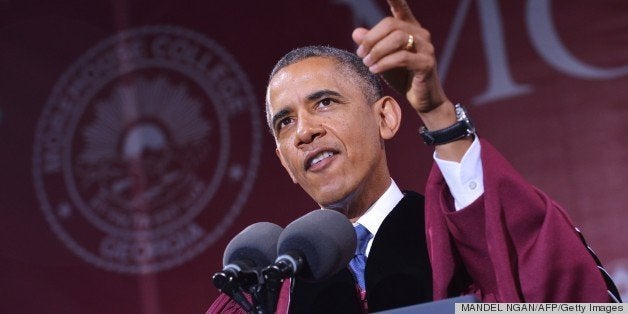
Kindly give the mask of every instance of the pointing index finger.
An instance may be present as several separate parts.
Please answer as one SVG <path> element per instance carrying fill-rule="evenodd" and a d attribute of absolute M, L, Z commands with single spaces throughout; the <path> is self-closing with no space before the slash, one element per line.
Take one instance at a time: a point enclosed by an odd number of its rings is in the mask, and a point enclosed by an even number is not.
<path fill-rule="evenodd" d="M 405 21 L 411 22 L 412 21 L 416 21 L 416 20 L 406 1 L 407 0 L 387 0 L 392 12 L 393 16 L 394 17 L 402 20 Z"/>

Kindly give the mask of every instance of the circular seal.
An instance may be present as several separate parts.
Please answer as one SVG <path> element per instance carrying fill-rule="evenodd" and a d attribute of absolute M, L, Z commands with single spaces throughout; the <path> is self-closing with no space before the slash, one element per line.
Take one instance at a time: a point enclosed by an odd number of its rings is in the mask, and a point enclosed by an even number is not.
<path fill-rule="evenodd" d="M 125 31 L 104 40 L 89 50 L 67 69 L 52 90 L 38 122 L 34 143 L 33 170 L 35 189 L 43 212 L 53 231 L 70 250 L 89 263 L 108 270 L 124 273 L 151 273 L 171 268 L 195 257 L 218 239 L 238 215 L 247 199 L 255 180 L 261 148 L 261 125 L 252 87 L 243 71 L 226 50 L 201 34 L 180 27 L 149 26 Z"/>

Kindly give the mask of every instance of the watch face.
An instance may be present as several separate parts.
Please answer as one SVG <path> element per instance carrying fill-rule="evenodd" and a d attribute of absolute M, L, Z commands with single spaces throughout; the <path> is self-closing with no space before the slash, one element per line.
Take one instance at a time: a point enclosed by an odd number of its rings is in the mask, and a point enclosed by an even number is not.
<path fill-rule="evenodd" d="M 458 120 L 459 121 L 460 121 L 466 117 L 466 110 L 461 106 L 457 104 L 455 107 L 456 116 Z"/>
<path fill-rule="evenodd" d="M 458 121 L 461 121 L 465 119 L 468 119 L 468 115 L 467 111 L 464 107 L 459 104 L 456 104 L 455 107 L 456 116 Z"/>
<path fill-rule="evenodd" d="M 472 135 L 475 134 L 475 128 L 466 109 L 461 105 L 456 103 L 455 108 L 457 119 L 457 120 L 466 124 L 467 130 L 466 130 L 468 135 Z"/>

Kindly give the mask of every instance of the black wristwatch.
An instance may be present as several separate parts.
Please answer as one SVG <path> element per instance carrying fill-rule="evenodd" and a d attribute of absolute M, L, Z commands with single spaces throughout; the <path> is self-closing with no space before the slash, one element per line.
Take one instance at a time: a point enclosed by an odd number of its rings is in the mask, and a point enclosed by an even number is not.
<path fill-rule="evenodd" d="M 452 142 L 466 137 L 473 136 L 476 132 L 472 122 L 465 108 L 461 104 L 456 104 L 455 107 L 457 122 L 451 126 L 440 130 L 430 131 L 424 126 L 419 129 L 419 133 L 426 145 L 440 145 Z"/>

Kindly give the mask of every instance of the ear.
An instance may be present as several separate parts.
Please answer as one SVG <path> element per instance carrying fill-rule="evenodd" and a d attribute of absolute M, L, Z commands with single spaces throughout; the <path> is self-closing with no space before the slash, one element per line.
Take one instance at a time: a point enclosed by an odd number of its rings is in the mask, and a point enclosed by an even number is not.
<path fill-rule="evenodd" d="M 379 123 L 380 135 L 383 139 L 387 140 L 393 138 L 400 126 L 401 120 L 401 109 L 397 101 L 393 98 L 389 96 L 384 96 L 374 104 L 375 108 L 374 109 L 377 114 L 379 119 Z"/>
<path fill-rule="evenodd" d="M 293 173 L 292 173 L 279 149 L 277 147 L 275 150 L 276 154 L 280 160 L 281 163 L 285 170 L 287 171 L 291 178 L 293 182 L 293 183 L 297 184 L 297 182 Z"/>

